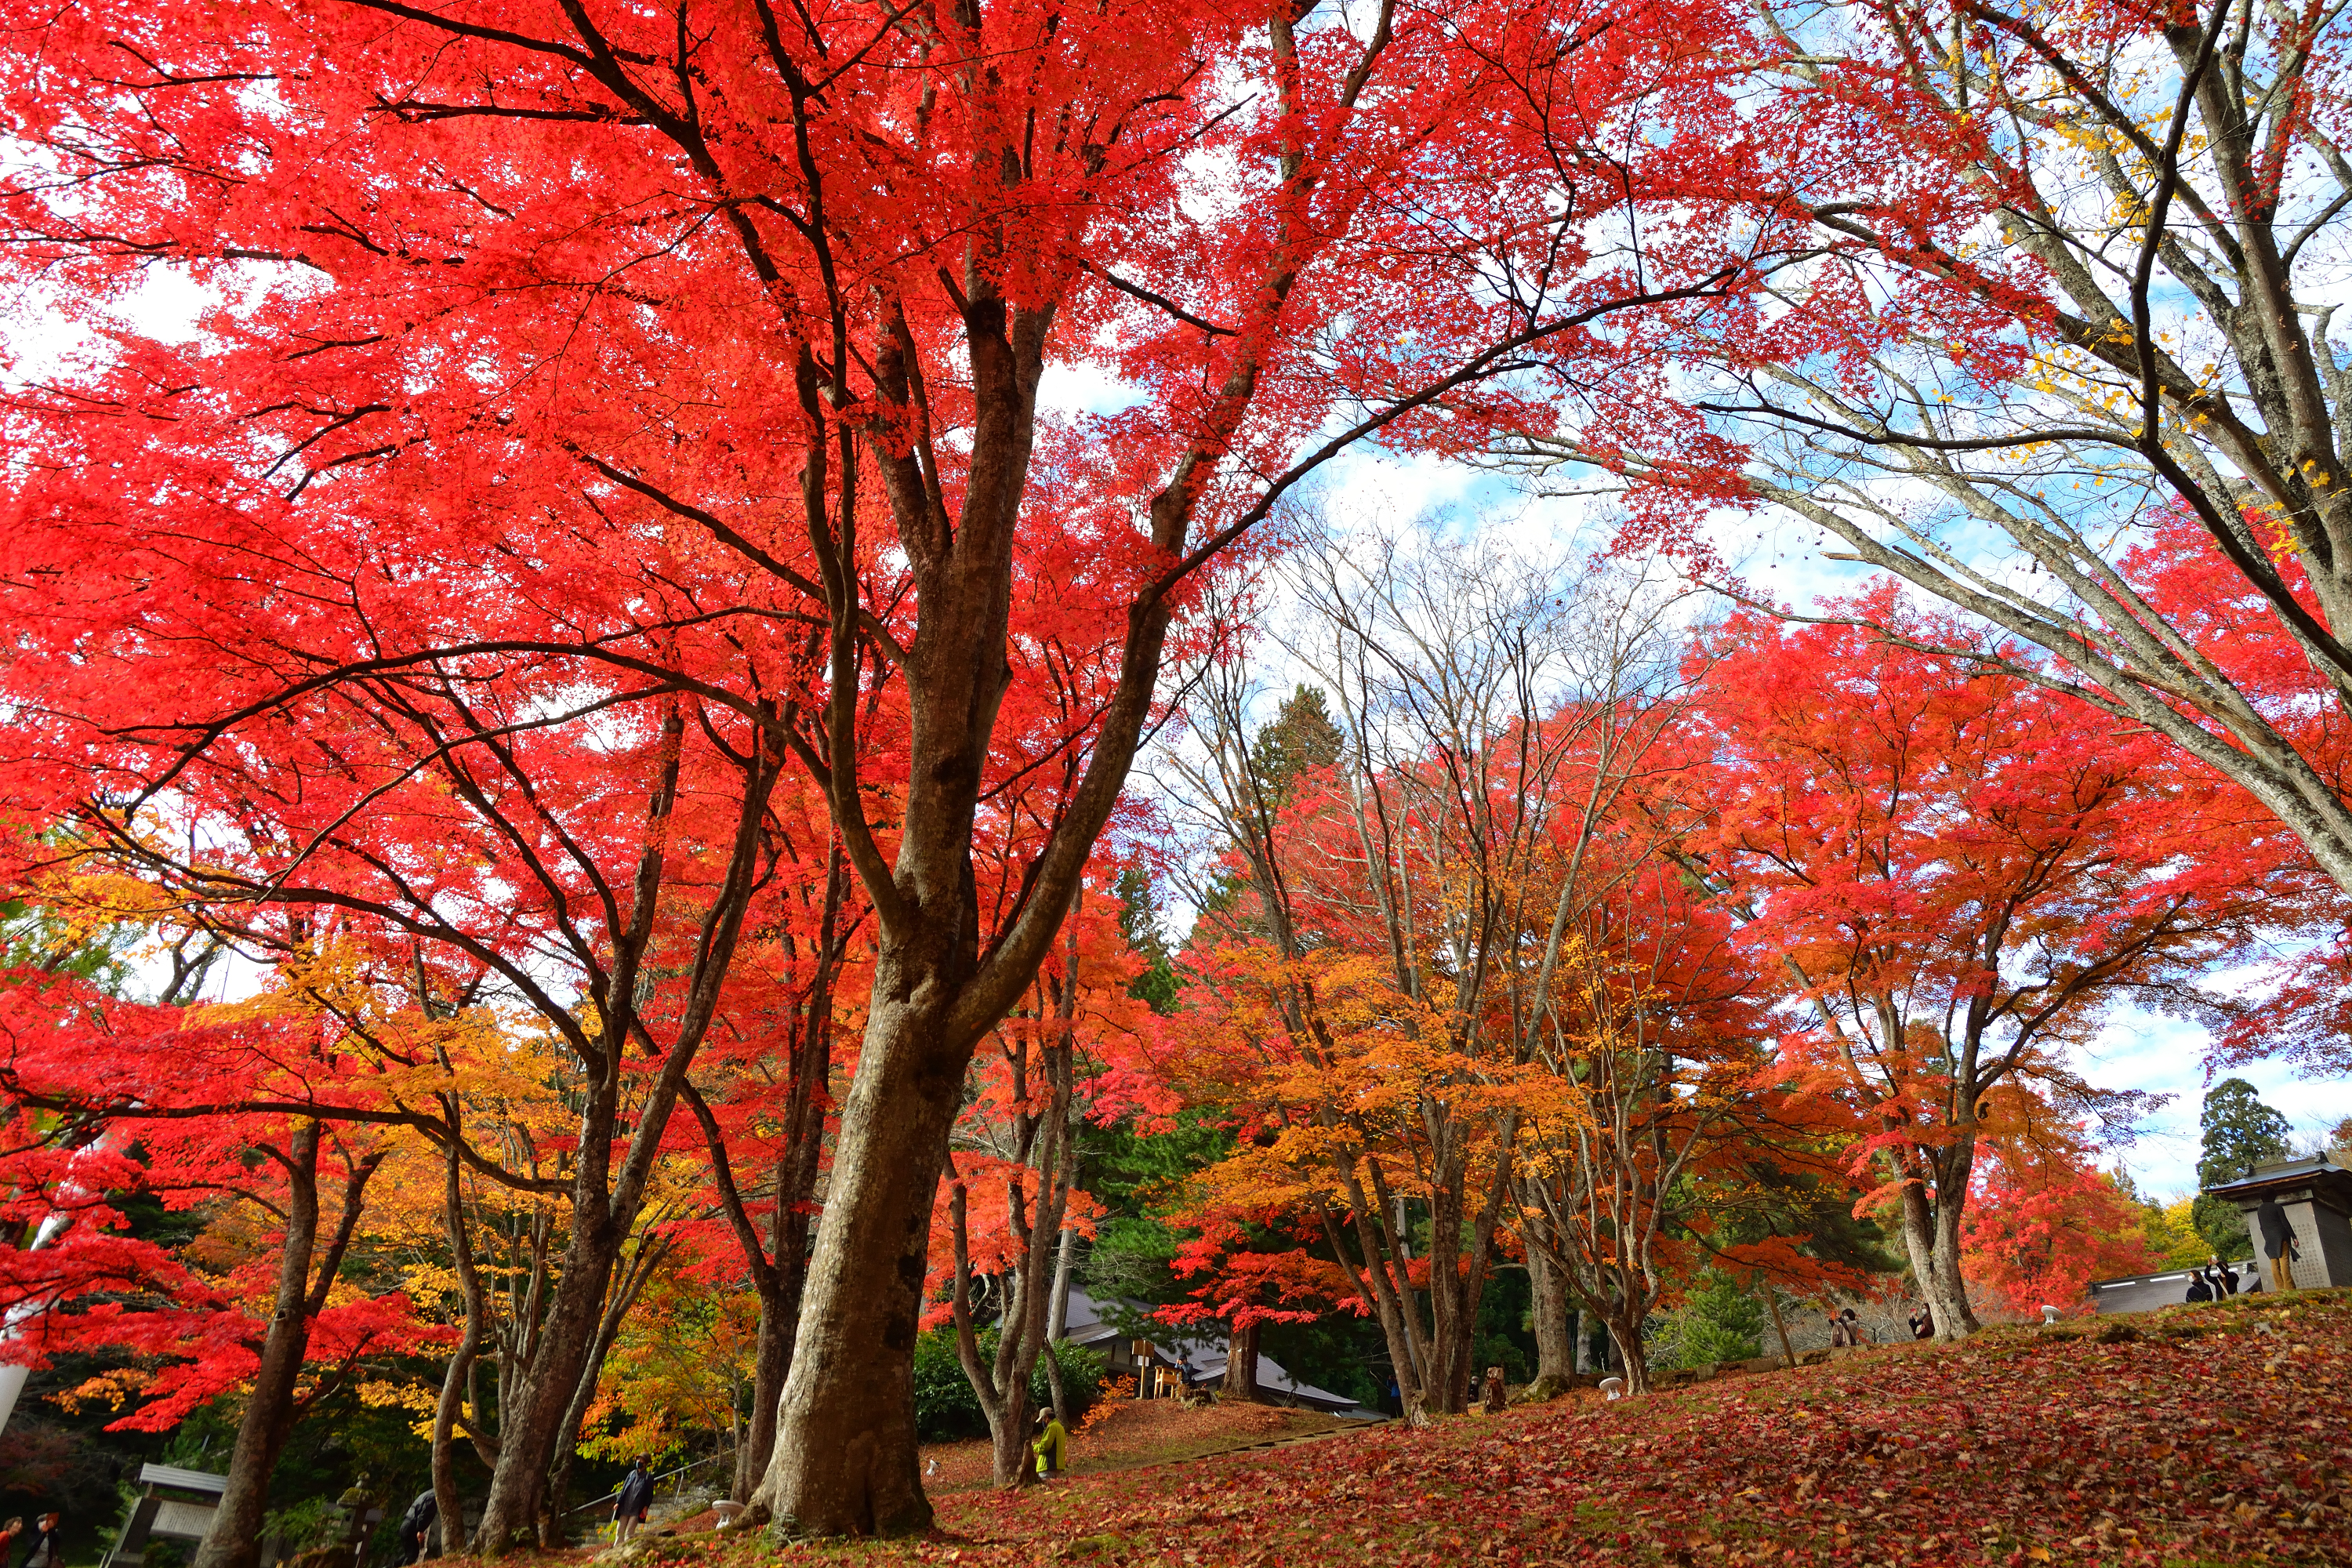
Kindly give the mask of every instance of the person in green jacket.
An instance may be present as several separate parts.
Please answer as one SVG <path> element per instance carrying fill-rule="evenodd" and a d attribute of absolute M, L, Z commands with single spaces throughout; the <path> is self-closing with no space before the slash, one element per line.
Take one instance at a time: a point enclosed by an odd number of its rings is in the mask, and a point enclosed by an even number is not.
<path fill-rule="evenodd" d="M 1035 1459 L 1037 1474 L 1042 1478 L 1056 1475 L 1067 1468 L 1067 1432 L 1051 1408 L 1038 1412 L 1035 1424 L 1036 1436 L 1031 1445 Z"/>

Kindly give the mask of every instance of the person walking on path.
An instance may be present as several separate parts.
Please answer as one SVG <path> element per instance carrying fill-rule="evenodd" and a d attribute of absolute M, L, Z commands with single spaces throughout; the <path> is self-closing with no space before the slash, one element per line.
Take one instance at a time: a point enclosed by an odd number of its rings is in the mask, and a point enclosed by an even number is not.
<path fill-rule="evenodd" d="M 21 1568 L 57 1568 L 61 1560 L 61 1550 L 59 1539 L 60 1515 L 53 1511 L 39 1516 L 37 1530 L 22 1561 Z"/>
<path fill-rule="evenodd" d="M 643 1459 L 634 1461 L 619 1489 L 615 1504 L 614 1542 L 615 1548 L 624 1546 L 634 1537 L 648 1512 L 655 1485 Z"/>
<path fill-rule="evenodd" d="M 1039 1412 L 1036 1424 L 1037 1436 L 1032 1445 L 1039 1478 L 1048 1478 L 1061 1473 L 1067 1466 L 1067 1432 L 1051 1409 Z"/>

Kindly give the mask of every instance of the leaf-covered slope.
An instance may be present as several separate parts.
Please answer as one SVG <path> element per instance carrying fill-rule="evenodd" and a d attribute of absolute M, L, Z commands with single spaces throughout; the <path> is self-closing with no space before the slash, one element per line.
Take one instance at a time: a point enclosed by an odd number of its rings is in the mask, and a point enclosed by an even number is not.
<path fill-rule="evenodd" d="M 1124 1473 L 1016 1495 L 974 1494 L 942 1501 L 940 1536 L 867 1549 L 866 1563 L 1182 1564 L 1182 1568 L 1311 1563 L 2352 1563 L 2344 1456 L 2352 1445 L 2352 1297 L 2312 1291 L 2273 1307 L 2261 1299 L 2041 1330 L 1993 1330 L 1958 1347 L 1887 1347 L 1822 1368 L 1717 1383 L 1614 1405 L 1580 1398 L 1494 1417 L 1462 1417 L 1419 1434 L 1393 1426 L 1274 1451 Z M 779 1559 L 765 1545 L 738 1550 L 748 1563 Z M 814 1549 L 790 1548 L 783 1562 L 818 1561 Z M 699 1557 L 717 1545 L 663 1550 Z"/>

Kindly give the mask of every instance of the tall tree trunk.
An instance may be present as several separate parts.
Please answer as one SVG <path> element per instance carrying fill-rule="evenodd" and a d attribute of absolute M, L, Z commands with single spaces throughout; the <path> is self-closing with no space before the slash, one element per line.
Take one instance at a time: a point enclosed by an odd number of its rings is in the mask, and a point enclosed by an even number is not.
<path fill-rule="evenodd" d="M 851 881 L 838 837 L 830 842 L 825 863 L 824 898 L 806 995 L 799 1005 L 788 1089 L 782 1116 L 785 1137 L 776 1158 L 773 1192 L 764 1242 L 732 1177 L 721 1129 L 706 1101 L 689 1088 L 685 1096 L 705 1131 L 724 1211 L 735 1227 L 761 1306 L 748 1436 L 738 1450 L 729 1495 L 739 1504 L 750 1504 L 773 1458 L 782 1395 L 790 1370 L 809 1264 L 809 1250 L 831 1081 L 834 988 L 847 938 L 842 918 Z"/>
<path fill-rule="evenodd" d="M 606 1349 L 614 1322 L 604 1312 L 617 1260 L 638 1219 L 669 1121 L 712 1017 L 738 944 L 744 913 L 760 879 L 766 807 L 777 779 L 778 757 L 763 742 L 748 760 L 725 878 L 703 915 L 687 995 L 667 1049 L 655 1046 L 639 1013 L 638 982 L 652 945 L 664 882 L 669 816 L 677 793 L 682 713 L 675 705 L 665 714 L 661 773 L 651 795 L 625 931 L 616 934 L 609 976 L 600 981 L 595 1001 L 604 1022 L 604 1046 L 574 1043 L 590 1068 L 576 1149 L 569 1239 L 546 1319 L 536 1330 L 533 1352 L 511 1387 L 502 1375 L 499 1448 L 478 1537 L 478 1550 L 489 1556 L 533 1534 L 547 1539 L 562 1500 L 550 1498 L 550 1482 L 567 1480 L 580 1420 Z M 659 1071 L 640 1089 L 635 1121 L 617 1166 L 614 1158 L 622 1103 L 621 1054 L 632 1039 L 642 1041 L 659 1059 Z"/>
<path fill-rule="evenodd" d="M 535 1333 L 534 1353 L 500 1378 L 500 1444 L 477 1538 L 478 1548 L 488 1556 L 524 1539 L 536 1539 L 551 1469 L 569 1408 L 598 1337 L 604 1298 L 623 1237 L 611 1220 L 601 1180 L 575 1184 L 571 1234 L 545 1318 Z"/>
<path fill-rule="evenodd" d="M 975 1040 L 942 1039 L 954 994 L 895 944 L 887 942 L 877 967 L 865 1042 L 845 1100 L 832 1174 L 783 1394 L 776 1453 L 747 1513 L 751 1522 L 771 1516 L 785 1534 L 863 1535 L 909 1533 L 928 1527 L 933 1514 L 920 1485 L 913 1403 L 912 1356 L 923 1300 L 931 1209 Z"/>
<path fill-rule="evenodd" d="M 1543 1247 L 1530 1243 L 1526 1249 L 1531 1297 L 1531 1325 L 1537 1347 L 1537 1370 L 1527 1397 L 1535 1400 L 1551 1399 L 1572 1386 L 1573 1373 L 1579 1369 L 1565 1283 Z"/>
<path fill-rule="evenodd" d="M 309 1321 L 305 1308 L 319 1219 L 316 1175 L 320 1130 L 315 1121 L 296 1128 L 283 1162 L 289 1177 L 289 1194 L 274 1309 L 237 1431 L 222 1497 L 194 1558 L 194 1568 L 252 1568 L 258 1563 L 258 1545 L 269 1478 L 291 1426 L 294 1390 L 307 1349 Z"/>
<path fill-rule="evenodd" d="M 1432 1413 L 1462 1414 L 1468 1408 L 1468 1384 L 1471 1374 L 1470 1324 L 1465 1321 L 1460 1276 L 1463 1261 L 1460 1248 L 1464 1210 L 1460 1189 L 1463 1173 L 1457 1168 L 1447 1172 L 1433 1185 L 1430 1197 L 1432 1228 L 1429 1259 L 1431 1343 L 1427 1396 Z"/>
<path fill-rule="evenodd" d="M 747 1502 L 767 1468 L 772 1454 L 777 1426 L 777 1407 L 791 1359 L 793 1315 L 778 1290 L 761 1290 L 761 1307 L 756 1333 L 754 1373 L 750 1420 L 746 1438 L 738 1450 L 729 1494 L 736 1503 Z"/>
<path fill-rule="evenodd" d="M 1232 1331 L 1229 1337 L 1228 1362 L 1220 1387 L 1220 1402 L 1263 1403 L 1258 1382 L 1259 1348 L 1262 1322 L 1253 1321 Z"/>
<path fill-rule="evenodd" d="M 1935 1323 L 1936 1337 L 1951 1341 L 1965 1338 L 1971 1331 L 1972 1318 L 1967 1311 L 1964 1294 L 1954 1296 L 1937 1258 L 1937 1223 L 1936 1209 L 1919 1182 L 1909 1182 L 1902 1187 L 1900 1202 L 1900 1228 L 1916 1288 Z"/>
<path fill-rule="evenodd" d="M 1646 1359 L 1646 1349 L 1642 1334 L 1644 1314 L 1630 1313 L 1622 1302 L 1612 1302 L 1599 1313 L 1606 1330 L 1617 1373 L 1623 1378 L 1626 1395 L 1645 1394 L 1652 1387 Z"/>
<path fill-rule="evenodd" d="M 193 1568 L 256 1568 L 270 1477 L 299 1413 L 295 1394 L 307 1352 L 310 1321 L 323 1310 L 358 1220 L 364 1186 L 383 1158 L 373 1154 L 350 1165 L 336 1231 L 322 1253 L 317 1248 L 320 1212 L 317 1173 L 322 1130 L 317 1121 L 298 1124 L 284 1152 L 268 1151 L 289 1173 L 289 1199 L 279 1273 L 273 1310 L 234 1446 L 223 1496 L 194 1557 Z"/>
<path fill-rule="evenodd" d="M 1940 1298 L 1951 1303 L 1954 1314 L 1948 1331 L 1943 1309 L 1937 1310 L 1937 1334 L 1940 1339 L 1958 1340 L 1981 1328 L 1970 1306 L 1961 1266 L 1961 1225 L 1966 1196 L 1973 1172 L 1974 1140 L 1964 1131 L 1963 1139 L 1939 1152 L 1934 1165 L 1937 1173 L 1934 1258 Z"/>
<path fill-rule="evenodd" d="M 1055 1416 L 1068 1429 L 1073 1426 L 1061 1366 L 1053 1348 L 1064 1338 L 1066 1331 L 1066 1310 L 1074 1267 L 1077 1231 L 1066 1226 L 1060 1233 L 1055 1268 L 1048 1310 L 1045 1359 Z M 1074 1169 L 1071 1179 L 1074 1185 L 1077 1176 Z"/>
<path fill-rule="evenodd" d="M 447 1365 L 436 1409 L 430 1448 L 430 1472 L 439 1524 L 440 1555 L 455 1555 L 465 1548 L 462 1505 L 457 1481 L 453 1446 L 457 1428 L 487 1331 L 485 1296 L 473 1258 L 469 1229 L 466 1223 L 459 1172 L 458 1134 L 454 1100 L 444 1100 L 453 1126 L 446 1168 L 446 1217 L 455 1270 L 464 1300 L 466 1316 L 461 1336 Z"/>
<path fill-rule="evenodd" d="M 636 1256 L 624 1267 L 620 1278 L 606 1293 L 606 1301 L 594 1339 L 563 1413 L 562 1423 L 553 1450 L 537 1533 L 542 1550 L 560 1550 L 563 1544 L 563 1521 L 569 1517 L 570 1478 L 577 1457 L 580 1434 L 606 1361 L 626 1314 L 634 1306 L 652 1271 L 669 1252 L 669 1242 L 641 1236 Z"/>

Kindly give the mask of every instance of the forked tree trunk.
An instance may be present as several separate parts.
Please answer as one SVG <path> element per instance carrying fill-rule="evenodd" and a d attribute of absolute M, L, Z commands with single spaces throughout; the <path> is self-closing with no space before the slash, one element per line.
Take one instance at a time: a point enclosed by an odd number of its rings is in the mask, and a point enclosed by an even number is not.
<path fill-rule="evenodd" d="M 1638 1315 L 1629 1316 L 1621 1310 L 1604 1310 L 1600 1314 L 1608 1331 L 1610 1342 L 1624 1382 L 1624 1392 L 1628 1396 L 1647 1394 L 1651 1387 L 1645 1348 L 1642 1336 L 1643 1318 Z"/>
<path fill-rule="evenodd" d="M 478 1547 L 488 1556 L 539 1531 L 551 1468 L 571 1403 L 597 1338 L 604 1292 L 620 1239 L 606 1234 L 611 1227 L 575 1207 L 572 1230 L 548 1313 L 539 1334 L 539 1351 L 511 1388 L 502 1382 L 499 1450 L 478 1535 Z M 599 1194 L 594 1207 L 604 1207 Z"/>
<path fill-rule="evenodd" d="M 664 888 L 668 820 L 677 794 L 683 714 L 673 706 L 664 718 L 665 744 L 631 894 L 630 925 L 614 942 L 615 957 L 598 1001 L 609 1028 L 608 1047 L 576 1046 L 589 1064 L 572 1185 L 570 1234 L 547 1316 L 536 1331 L 532 1354 L 511 1388 L 501 1379 L 500 1444 L 476 1542 L 485 1557 L 535 1535 L 544 1542 L 555 1534 L 562 1500 L 550 1490 L 568 1479 L 576 1433 L 612 1333 L 605 1310 L 616 1264 L 640 1215 L 670 1118 L 718 1002 L 758 878 L 768 802 L 776 782 L 779 759 L 763 742 L 748 760 L 725 878 L 703 916 L 686 1000 L 656 1074 L 641 1090 L 632 1086 L 636 1120 L 617 1166 L 614 1158 L 623 1098 L 619 1054 L 645 1025 L 637 1015 L 637 978 L 651 946 Z"/>
<path fill-rule="evenodd" d="M 1952 1304 L 1955 1331 L 1946 1333 L 1944 1313 L 1937 1312 L 1938 1338 L 1951 1340 L 1973 1333 L 1982 1328 L 1970 1305 L 1961 1265 L 1963 1207 L 1973 1173 L 1974 1140 L 1964 1133 L 1966 1139 L 1940 1151 L 1936 1163 L 1938 1173 L 1938 1201 L 1936 1205 L 1935 1261 L 1940 1297 Z"/>
<path fill-rule="evenodd" d="M 668 1253 L 670 1243 L 648 1236 L 639 1237 L 637 1255 L 624 1267 L 619 1280 L 608 1290 L 597 1331 L 575 1384 L 553 1447 L 548 1480 L 540 1512 L 539 1541 L 542 1550 L 560 1550 L 563 1544 L 564 1521 L 570 1517 L 570 1481 L 587 1411 L 593 1403 L 603 1368 L 616 1340 L 621 1323 L 638 1298 L 652 1271 Z"/>
<path fill-rule="evenodd" d="M 234 1446 L 222 1498 L 194 1559 L 194 1568 L 257 1568 L 270 1476 L 299 1414 L 295 1394 L 307 1351 L 310 1321 L 324 1307 L 358 1220 L 363 1188 L 382 1158 L 373 1155 L 352 1165 L 345 1184 L 343 1213 L 324 1252 L 318 1250 L 320 1123 L 306 1121 L 294 1130 L 284 1152 L 270 1152 L 289 1174 L 289 1201 L 275 1304 Z"/>
<path fill-rule="evenodd" d="M 993 1356 L 984 1360 L 974 1320 L 965 1186 L 951 1175 L 952 1306 L 959 1360 L 990 1424 L 997 1487 L 1010 1489 L 1033 1484 L 1037 1476 L 1030 1447 L 1031 1378 L 1041 1354 L 1050 1359 L 1051 1295 L 1056 1278 L 1071 1180 L 1069 1130 L 1078 989 L 1076 938 L 1073 931 L 1060 982 L 1040 978 L 1038 1018 L 1055 1018 L 1060 1027 L 1046 1042 L 1034 1068 L 1048 1085 L 1042 1109 L 1033 1110 L 1028 1042 L 1017 1038 L 1004 1045 L 1011 1102 L 1022 1107 L 1013 1124 L 1018 1180 L 1006 1176 L 1007 1224 L 1021 1251 L 1003 1278 L 1006 1300 Z"/>
<path fill-rule="evenodd" d="M 1915 1182 L 1903 1186 L 1900 1201 L 1900 1228 L 1916 1286 L 1935 1323 L 1935 1333 L 1938 1339 L 1956 1340 L 1967 1337 L 1972 1328 L 1972 1318 L 1967 1311 L 1964 1294 L 1955 1296 L 1937 1257 L 1937 1216 L 1923 1188 Z"/>

